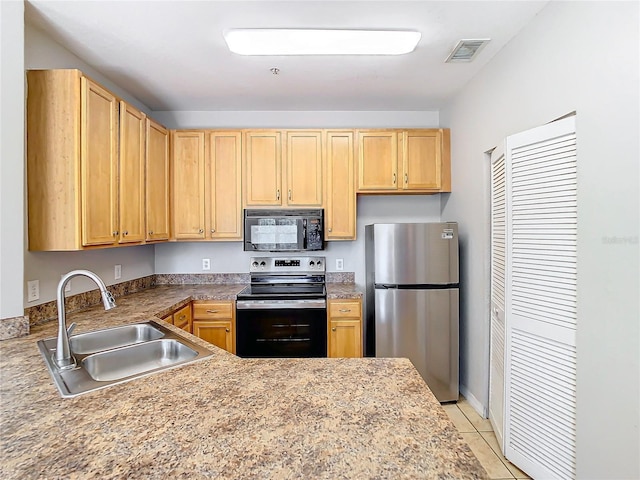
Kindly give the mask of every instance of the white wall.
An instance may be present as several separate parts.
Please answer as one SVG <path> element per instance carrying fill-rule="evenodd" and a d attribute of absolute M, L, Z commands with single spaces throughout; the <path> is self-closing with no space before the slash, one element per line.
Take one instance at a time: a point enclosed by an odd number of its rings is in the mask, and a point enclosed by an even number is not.
<path fill-rule="evenodd" d="M 335 271 L 335 259 L 340 258 L 344 260 L 344 271 L 356 273 L 356 283 L 364 286 L 364 225 L 374 223 L 421 222 L 440 222 L 440 201 L 438 195 L 428 196 L 397 196 L 385 195 L 383 196 L 359 196 L 357 207 L 357 239 L 353 241 L 336 241 L 328 242 L 324 251 L 312 254 L 327 257 L 327 271 Z M 195 242 L 184 243 L 159 244 L 156 247 L 156 273 L 202 273 L 202 258 L 211 258 L 211 271 L 219 273 L 247 273 L 252 252 L 244 252 L 242 242 L 199 243 Z"/>
<path fill-rule="evenodd" d="M 488 337 L 489 240 L 488 163 L 484 153 L 509 135 L 543 124 L 571 111 L 577 111 L 579 206 L 578 244 L 577 425 L 577 478 L 640 479 L 639 388 L 639 290 L 639 130 L 639 8 L 637 2 L 552 2 L 476 76 L 441 114 L 441 125 L 452 129 L 452 160 L 455 191 L 443 205 L 443 216 L 459 218 L 467 260 L 462 274 L 469 288 L 462 310 L 465 354 L 462 359 L 461 383 L 487 406 L 488 352 L 483 345 Z"/>
<path fill-rule="evenodd" d="M 24 27 L 23 19 L 24 7 L 23 1 L 1 1 L 0 6 L 0 53 L 1 61 L 0 86 L 0 103 L 1 107 L 0 126 L 0 319 L 20 316 L 24 315 L 22 301 L 24 287 L 22 282 L 24 266 L 22 253 L 24 248 L 24 223 L 22 209 L 15 207 L 21 204 L 24 196 Z"/>
<path fill-rule="evenodd" d="M 71 270 L 78 268 L 88 269 L 98 274 L 109 285 L 154 274 L 154 246 L 135 246 L 80 252 L 28 252 L 21 244 L 21 253 L 24 248 L 24 308 L 54 300 L 56 288 L 61 276 Z M 135 106 L 148 113 L 150 109 L 96 71 L 79 58 L 56 42 L 39 29 L 27 24 L 25 28 L 24 53 L 25 58 L 24 63 L 26 69 L 77 68 L 87 74 L 110 90 Z M 40 284 L 40 299 L 33 302 L 27 302 L 26 281 L 38 279 Z M 71 295 L 97 288 L 90 280 L 82 278 L 72 280 Z M 114 279 L 114 267 L 117 263 L 122 265 L 122 277 L 119 281 Z M 27 216 L 26 200 L 25 205 L 15 209 L 15 201 L 11 207 L 20 215 Z M 24 84 L 24 72 L 21 68 L 20 81 Z M 21 290 L 19 299 L 23 296 Z"/>

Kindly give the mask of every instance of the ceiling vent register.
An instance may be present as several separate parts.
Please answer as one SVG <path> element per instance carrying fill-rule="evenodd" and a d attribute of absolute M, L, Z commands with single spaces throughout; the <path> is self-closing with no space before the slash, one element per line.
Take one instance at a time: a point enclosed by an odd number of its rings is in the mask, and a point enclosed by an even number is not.
<path fill-rule="evenodd" d="M 491 39 L 467 39 L 465 40 L 460 40 L 455 47 L 444 63 L 467 62 L 472 61 L 482 49 Z"/>

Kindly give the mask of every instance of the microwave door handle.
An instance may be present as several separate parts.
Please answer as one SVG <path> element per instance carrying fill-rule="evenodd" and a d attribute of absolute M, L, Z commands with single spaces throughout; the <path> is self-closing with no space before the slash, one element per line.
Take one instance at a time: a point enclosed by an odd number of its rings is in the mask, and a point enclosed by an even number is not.
<path fill-rule="evenodd" d="M 307 219 L 303 217 L 302 222 L 302 228 L 301 230 L 302 236 L 301 243 L 299 240 L 299 244 L 302 244 L 302 250 L 306 250 L 307 248 Z"/>

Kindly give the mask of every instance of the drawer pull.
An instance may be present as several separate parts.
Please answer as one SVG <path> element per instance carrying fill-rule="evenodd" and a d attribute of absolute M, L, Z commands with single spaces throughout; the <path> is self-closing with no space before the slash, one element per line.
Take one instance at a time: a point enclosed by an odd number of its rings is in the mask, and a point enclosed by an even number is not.
<path fill-rule="evenodd" d="M 344 309 L 340 309 L 339 312 L 344 313 L 351 312 L 351 309 L 346 309 L 346 308 Z"/>
<path fill-rule="evenodd" d="M 230 329 L 228 328 L 226 328 L 225 331 L 225 332 L 229 333 L 227 332 L 230 332 Z"/>
<path fill-rule="evenodd" d="M 212 313 L 210 314 L 219 313 L 219 311 L 217 310 L 206 310 L 206 313 Z"/>
<path fill-rule="evenodd" d="M 184 320 L 186 318 L 186 314 L 185 316 L 184 314 L 180 316 L 179 319 L 180 320 Z"/>

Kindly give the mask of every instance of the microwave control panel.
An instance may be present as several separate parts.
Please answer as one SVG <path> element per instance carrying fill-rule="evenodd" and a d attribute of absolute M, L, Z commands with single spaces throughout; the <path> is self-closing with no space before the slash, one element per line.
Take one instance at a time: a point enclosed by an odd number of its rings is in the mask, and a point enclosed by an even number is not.
<path fill-rule="evenodd" d="M 306 250 L 321 250 L 323 247 L 322 219 L 318 218 L 311 218 L 306 220 Z"/>

